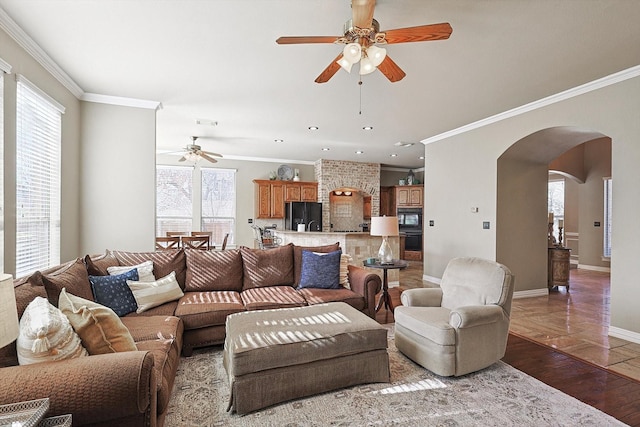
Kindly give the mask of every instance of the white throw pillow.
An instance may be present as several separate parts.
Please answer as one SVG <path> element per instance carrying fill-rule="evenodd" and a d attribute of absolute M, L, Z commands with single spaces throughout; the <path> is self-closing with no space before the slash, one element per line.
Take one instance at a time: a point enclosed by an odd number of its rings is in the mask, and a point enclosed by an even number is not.
<path fill-rule="evenodd" d="M 180 298 L 184 295 L 176 279 L 175 273 L 173 270 L 169 275 L 152 282 L 135 281 L 127 280 L 128 285 L 132 291 L 135 299 L 138 306 L 137 313 L 141 313 L 149 309 Z"/>
<path fill-rule="evenodd" d="M 144 282 L 152 282 L 156 280 L 155 276 L 153 274 L 153 262 L 150 260 L 137 265 L 131 266 L 112 266 L 107 268 L 107 272 L 111 275 L 116 275 L 123 274 L 134 269 L 138 270 L 139 281 Z"/>
<path fill-rule="evenodd" d="M 23 365 L 49 361 L 61 360 L 87 356 L 87 350 L 83 347 L 79 336 L 73 329 L 67 317 L 57 308 L 52 305 L 44 297 L 36 297 L 26 308 L 20 321 L 20 331 L 17 340 L 17 352 L 19 364 Z"/>
<path fill-rule="evenodd" d="M 350 290 L 350 284 L 348 278 L 348 265 L 353 262 L 353 258 L 348 254 L 342 253 L 340 260 L 339 283 L 342 286 Z M 314 254 L 321 255 L 325 255 L 328 253 L 314 252 Z"/>

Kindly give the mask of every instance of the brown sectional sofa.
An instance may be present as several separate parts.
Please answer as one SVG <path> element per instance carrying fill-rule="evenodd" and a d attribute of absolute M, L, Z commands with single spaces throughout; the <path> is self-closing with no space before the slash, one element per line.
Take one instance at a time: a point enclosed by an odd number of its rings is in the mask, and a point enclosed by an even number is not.
<path fill-rule="evenodd" d="M 14 281 L 19 316 L 36 296 L 46 297 L 54 306 L 63 287 L 70 294 L 93 300 L 88 275 L 106 275 L 108 267 L 135 265 L 147 260 L 153 260 L 155 278 L 161 278 L 173 271 L 185 295 L 178 300 L 166 303 L 139 314 L 135 312 L 120 318 L 135 340 L 138 351 L 106 354 L 18 367 L 15 343 L 0 350 L 0 404 L 50 397 L 49 415 L 73 414 L 73 425 L 163 426 L 181 353 L 189 357 L 194 348 L 224 343 L 227 315 L 243 311 L 292 307 L 342 301 L 374 318 L 375 295 L 382 288 L 379 276 L 359 267 L 348 265 L 349 289 L 296 289 L 300 277 L 303 249 L 328 253 L 339 248 L 337 244 L 318 247 L 298 247 L 290 244 L 276 249 L 264 250 L 245 248 L 215 252 L 188 250 L 141 252 L 109 251 L 104 255 L 79 259 L 58 267 Z"/>

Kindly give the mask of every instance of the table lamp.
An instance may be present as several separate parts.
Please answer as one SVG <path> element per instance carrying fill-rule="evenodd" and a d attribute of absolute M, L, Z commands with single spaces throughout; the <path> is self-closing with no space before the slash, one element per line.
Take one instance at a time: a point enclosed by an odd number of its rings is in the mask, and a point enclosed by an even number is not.
<path fill-rule="evenodd" d="M 372 217 L 371 222 L 370 235 L 375 236 L 382 236 L 383 240 L 378 253 L 379 262 L 382 264 L 393 264 L 393 259 L 392 250 L 388 242 L 388 236 L 399 236 L 399 231 L 398 218 L 395 216 L 384 216 L 382 217 Z"/>
<path fill-rule="evenodd" d="M 7 274 L 0 274 L 0 348 L 4 347 L 12 342 L 18 337 L 19 331 L 19 324 L 12 276 Z"/>

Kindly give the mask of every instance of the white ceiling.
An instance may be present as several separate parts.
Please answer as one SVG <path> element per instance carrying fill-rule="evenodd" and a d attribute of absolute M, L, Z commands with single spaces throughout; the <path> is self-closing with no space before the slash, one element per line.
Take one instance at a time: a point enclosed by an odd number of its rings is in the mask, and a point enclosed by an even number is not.
<path fill-rule="evenodd" d="M 163 106 L 157 117 L 157 149 L 176 150 L 188 144 L 192 135 L 216 137 L 199 141 L 205 150 L 218 152 L 229 158 L 263 158 L 310 161 L 322 158 L 372 162 L 401 167 L 423 166 L 421 140 L 636 65 L 640 64 L 640 0 L 378 0 L 375 15 L 383 30 L 449 21 L 454 30 L 449 40 L 389 45 L 386 52 L 408 75 L 398 83 L 391 83 L 379 72 L 364 77 L 360 88 L 357 73 L 348 74 L 341 70 L 325 85 L 313 81 L 341 50 L 341 45 L 276 45 L 278 36 L 341 35 L 344 22 L 351 16 L 349 0 L 0 0 L 0 6 L 86 93 L 159 101 Z M 217 120 L 218 127 L 197 126 L 196 119 Z M 417 143 L 411 148 L 393 147 L 397 141 Z M 362 130 L 365 125 L 375 126 L 371 132 Z M 314 124 L 319 131 L 307 130 Z"/>

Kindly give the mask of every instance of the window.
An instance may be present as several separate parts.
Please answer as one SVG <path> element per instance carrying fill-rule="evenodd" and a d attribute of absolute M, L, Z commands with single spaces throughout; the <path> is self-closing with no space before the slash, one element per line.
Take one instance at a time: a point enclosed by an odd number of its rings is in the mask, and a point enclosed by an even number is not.
<path fill-rule="evenodd" d="M 16 128 L 16 277 L 20 277 L 40 269 L 44 269 L 60 263 L 60 186 L 61 118 L 64 108 L 23 77 L 18 75 L 16 113 L 17 120 Z"/>
<path fill-rule="evenodd" d="M 554 227 L 557 231 L 558 221 L 560 220 L 564 220 L 564 196 L 565 192 L 564 190 L 565 184 L 564 180 L 554 180 L 548 182 L 548 212 L 554 213 Z"/>
<path fill-rule="evenodd" d="M 4 77 L 6 70 L 11 68 L 0 58 L 0 164 L 4 165 L 4 131 L 3 127 L 4 123 L 4 118 L 3 109 L 4 103 L 3 99 Z M 4 180 L 3 173 L 0 173 L 0 247 L 4 247 Z M 0 256 L 0 271 L 6 271 L 4 268 L 4 256 Z"/>
<path fill-rule="evenodd" d="M 192 230 L 193 202 L 193 168 L 189 167 L 165 166 L 158 165 L 156 171 L 156 236 L 165 236 L 167 231 L 181 231 L 188 232 Z"/>
<path fill-rule="evenodd" d="M 612 218 L 612 178 L 604 178 L 604 225 L 603 252 L 603 256 L 607 258 L 611 257 L 611 240 Z"/>
<path fill-rule="evenodd" d="M 212 231 L 212 242 L 221 243 L 227 233 L 230 234 L 228 244 L 232 244 L 233 234 L 235 227 L 235 171 L 227 169 L 207 168 L 201 168 L 201 184 L 202 188 L 201 209 L 201 231 Z"/>

